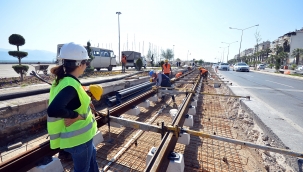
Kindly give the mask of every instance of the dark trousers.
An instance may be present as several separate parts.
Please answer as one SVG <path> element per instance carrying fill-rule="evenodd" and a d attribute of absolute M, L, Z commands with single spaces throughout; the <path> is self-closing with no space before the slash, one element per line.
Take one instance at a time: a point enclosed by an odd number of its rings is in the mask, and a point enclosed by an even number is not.
<path fill-rule="evenodd" d="M 207 79 L 208 73 L 208 71 L 202 74 L 203 79 Z"/>
<path fill-rule="evenodd" d="M 170 74 L 168 73 L 163 73 L 167 76 L 170 77 Z"/>
<path fill-rule="evenodd" d="M 124 63 L 122 63 L 122 72 L 125 72 L 125 70 L 126 66 L 125 68 L 126 64 Z"/>
<path fill-rule="evenodd" d="M 166 80 L 162 80 L 161 87 L 171 87 L 171 85 L 170 81 Z M 175 103 L 175 98 L 173 94 L 172 97 L 172 99 Z M 164 100 L 165 96 L 164 94 L 161 98 L 163 100 Z"/>

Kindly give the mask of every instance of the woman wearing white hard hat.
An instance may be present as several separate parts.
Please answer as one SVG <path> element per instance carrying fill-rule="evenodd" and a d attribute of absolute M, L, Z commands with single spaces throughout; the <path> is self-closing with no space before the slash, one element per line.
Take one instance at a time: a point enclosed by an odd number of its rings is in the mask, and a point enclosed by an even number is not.
<path fill-rule="evenodd" d="M 83 46 L 73 43 L 69 43 L 63 45 L 60 51 L 59 59 L 62 59 L 62 65 L 51 68 L 51 73 L 55 75 L 56 79 L 52 84 L 50 92 L 49 106 L 47 110 L 48 115 L 47 118 L 47 127 L 50 138 L 50 145 L 51 149 L 56 149 L 58 148 L 63 149 L 71 154 L 74 164 L 74 172 L 99 171 L 96 159 L 96 150 L 92 141 L 97 129 L 97 125 L 89 106 L 91 99 L 83 88 L 81 83 L 78 79 L 80 75 L 82 75 L 87 66 L 88 60 L 89 58 L 86 50 Z"/>

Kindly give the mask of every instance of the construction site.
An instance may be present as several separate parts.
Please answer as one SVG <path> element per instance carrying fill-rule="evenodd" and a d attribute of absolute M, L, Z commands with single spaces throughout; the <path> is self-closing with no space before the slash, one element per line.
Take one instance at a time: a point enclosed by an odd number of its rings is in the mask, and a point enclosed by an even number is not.
<path fill-rule="evenodd" d="M 93 141 L 97 150 L 97 161 L 100 171 L 153 171 L 184 172 L 198 171 L 207 172 L 228 171 L 232 172 L 239 171 L 301 171 L 297 164 L 297 158 L 302 158 L 303 154 L 294 152 L 284 147 L 282 143 L 263 128 L 256 115 L 244 106 L 241 102 L 250 101 L 250 95 L 234 95 L 228 87 L 232 83 L 225 80 L 209 66 L 209 76 L 207 80 L 202 78 L 198 69 L 184 70 L 182 75 L 178 78 L 172 78 L 173 88 L 156 88 L 148 81 L 150 76 L 141 76 L 134 79 L 134 83 L 120 88 L 118 84 L 101 83 L 102 86 L 117 89 L 109 91 L 102 101 L 93 103 L 98 111 L 96 118 L 98 126 L 98 132 Z M 27 171 L 31 172 L 42 171 L 73 171 L 73 161 L 63 160 L 58 159 L 58 149 L 50 149 L 49 140 L 46 130 L 46 112 L 48 93 L 44 93 L 41 99 L 41 105 L 33 105 L 29 108 L 37 107 L 35 119 L 29 118 L 26 125 L 31 126 L 33 138 L 28 136 L 27 140 L 11 144 L 11 149 L 1 151 L 0 171 Z M 12 109 L 2 107 L 1 114 L 8 113 L 12 116 L 20 115 L 20 110 L 14 114 Z M 122 97 L 114 99 L 113 91 Z M 166 95 L 164 101 L 158 100 L 162 95 Z M 1 125 L 2 129 L 10 128 L 6 125 Z M 175 94 L 175 101 L 170 97 Z M 109 101 L 114 103 L 109 106 Z M 19 124 L 19 129 L 24 130 Z M 24 112 L 27 116 L 31 115 Z M 13 99 L 9 101 L 18 101 Z"/>

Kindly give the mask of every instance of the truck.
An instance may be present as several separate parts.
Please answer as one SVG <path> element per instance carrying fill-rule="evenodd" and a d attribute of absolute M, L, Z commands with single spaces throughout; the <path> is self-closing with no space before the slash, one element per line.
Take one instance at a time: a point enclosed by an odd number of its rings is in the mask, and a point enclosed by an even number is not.
<path fill-rule="evenodd" d="M 112 71 L 113 67 L 117 66 L 116 65 L 116 54 L 115 56 L 113 50 L 106 49 L 97 47 L 89 47 L 91 48 L 91 52 L 94 57 L 90 64 L 92 67 L 98 71 L 100 71 L 101 68 L 105 68 L 109 71 Z M 58 44 L 57 49 L 57 57 L 59 56 L 61 47 L 65 44 Z M 61 64 L 60 60 L 59 62 L 59 66 Z M 84 46 L 85 48 L 87 47 L 85 46 Z"/>
<path fill-rule="evenodd" d="M 123 52 L 121 53 L 126 55 L 127 64 L 126 62 L 126 69 L 128 69 L 130 67 L 135 67 L 136 69 L 136 62 L 140 57 L 141 59 L 143 64 L 142 68 L 143 66 L 146 70 L 146 61 L 145 57 L 141 57 L 141 53 L 133 51 L 121 51 Z"/>

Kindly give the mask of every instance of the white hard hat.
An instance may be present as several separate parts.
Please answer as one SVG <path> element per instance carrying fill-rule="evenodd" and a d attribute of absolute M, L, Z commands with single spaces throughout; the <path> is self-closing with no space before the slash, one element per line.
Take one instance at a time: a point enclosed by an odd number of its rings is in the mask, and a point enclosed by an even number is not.
<path fill-rule="evenodd" d="M 60 51 L 60 53 L 58 57 L 60 59 L 75 60 L 79 61 L 89 59 L 87 52 L 87 50 L 82 46 L 78 44 L 72 42 L 63 45 Z"/>

